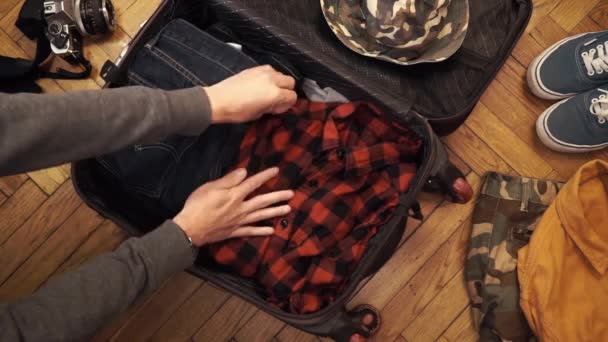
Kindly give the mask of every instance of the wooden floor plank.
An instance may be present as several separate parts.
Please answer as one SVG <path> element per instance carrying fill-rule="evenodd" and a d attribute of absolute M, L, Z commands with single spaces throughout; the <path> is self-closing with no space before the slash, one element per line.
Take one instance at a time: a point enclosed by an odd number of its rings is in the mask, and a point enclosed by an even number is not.
<path fill-rule="evenodd" d="M 28 179 L 27 175 L 21 174 L 17 175 L 5 177 L 0 178 L 0 191 L 6 195 L 6 196 L 10 196 L 14 194 Z"/>
<path fill-rule="evenodd" d="M 146 1 L 137 1 L 130 6 L 123 14 L 118 16 L 117 21 L 119 26 L 124 30 L 126 34 L 132 37 L 138 32 L 141 26 L 149 17 L 155 10 L 160 2 L 160 0 L 150 0 Z"/>
<path fill-rule="evenodd" d="M 555 102 L 543 100 L 535 96 L 530 90 L 527 84 L 526 78 L 528 69 L 513 57 L 509 57 L 506 62 L 504 67 L 498 72 L 496 79 L 508 92 L 508 94 L 513 96 L 531 111 L 531 113 L 536 114 L 537 116 Z"/>
<path fill-rule="evenodd" d="M 471 228 L 470 215 L 452 235 L 422 267 L 418 273 L 393 297 L 381 311 L 383 322 L 383 327 L 376 338 L 379 341 L 391 341 L 398 337 L 416 318 L 447 284 L 457 274 L 462 271 Z"/>
<path fill-rule="evenodd" d="M 455 154 L 468 161 L 471 167 L 477 175 L 482 176 L 488 171 L 495 171 L 508 174 L 514 173 L 513 169 L 469 128 L 465 124 L 449 136 L 443 138 L 442 141 L 453 150 Z"/>
<path fill-rule="evenodd" d="M 15 231 L 40 207 L 47 197 L 32 181 L 26 181 L 7 201 L 0 206 L 0 244 L 1 250 L 5 249 L 4 244 Z"/>
<path fill-rule="evenodd" d="M 14 25 L 18 17 L 21 7 L 25 0 L 18 0 L 17 5 L 10 9 L 10 11 L 0 18 L 0 30 L 4 31 L 13 41 L 19 40 L 24 34 Z"/>
<path fill-rule="evenodd" d="M 4 18 L 12 9 L 16 8 L 20 4 L 20 0 L 4 0 L 0 1 L 0 18 Z"/>
<path fill-rule="evenodd" d="M 555 20 L 556 23 L 567 32 L 568 32 L 574 28 L 578 22 L 584 18 L 601 0 L 562 0 L 559 4 L 549 15 L 551 19 Z"/>
<path fill-rule="evenodd" d="M 526 106 L 521 103 L 515 96 L 511 96 L 508 90 L 500 82 L 494 81 L 483 95 L 480 102 L 465 124 L 472 129 L 497 153 L 515 169 L 519 174 L 533 177 L 544 178 L 548 169 L 554 169 L 565 176 L 571 176 L 589 158 L 589 154 L 565 154 L 552 151 L 545 147 L 537 137 L 535 125 L 540 113 L 534 113 Z"/>
<path fill-rule="evenodd" d="M 201 326 L 209 320 L 230 297 L 228 293 L 215 287 L 208 283 L 205 283 L 186 301 L 152 337 L 151 340 L 160 342 L 172 340 L 181 341 L 187 340 L 197 332 Z"/>
<path fill-rule="evenodd" d="M 281 342 L 318 342 L 321 340 L 314 335 L 305 332 L 288 325 L 285 325 L 281 330 L 275 337 Z"/>
<path fill-rule="evenodd" d="M 138 310 L 142 306 L 146 303 L 148 297 L 137 300 L 139 301 L 126 311 L 113 318 L 109 321 L 106 324 L 91 340 L 91 342 L 108 342 L 124 324 L 128 322 Z"/>
<path fill-rule="evenodd" d="M 443 341 L 456 342 L 477 342 L 479 338 L 477 331 L 474 326 L 471 308 L 470 306 L 467 306 L 461 313 L 458 317 L 448 328 L 441 337 L 445 340 Z"/>
<path fill-rule="evenodd" d="M 238 341 L 264 342 L 272 340 L 274 336 L 278 334 L 285 325 L 283 322 L 260 310 L 257 310 L 253 317 L 242 327 L 239 330 L 233 337 Z"/>
<path fill-rule="evenodd" d="M 138 0 L 113 0 L 113 3 L 115 10 L 116 17 L 120 17 Z"/>
<path fill-rule="evenodd" d="M 568 30 L 565 30 L 549 17 L 547 17 L 532 30 L 530 34 L 540 45 L 544 49 L 548 48 L 555 43 L 556 43 L 567 37 L 568 37 Z"/>
<path fill-rule="evenodd" d="M 82 203 L 74 191 L 70 183 L 66 182 L 48 200 L 44 202 L 24 224 L 4 243 L 0 249 L 0 283 L 4 283 L 11 274 L 62 224 L 75 210 Z"/>
<path fill-rule="evenodd" d="M 587 17 L 583 18 L 572 30 L 569 35 L 574 35 L 584 33 L 601 31 L 603 29 L 602 28 L 598 23 L 587 16 Z M 606 26 L 605 29 L 608 29 L 608 26 Z M 608 11 L 606 14 L 608 15 Z"/>
<path fill-rule="evenodd" d="M 3 56 L 13 57 L 26 58 L 27 56 L 24 50 L 14 41 L 2 30 L 0 30 L 0 54 L 5 55 Z"/>
<path fill-rule="evenodd" d="M 117 27 L 114 33 L 109 36 L 102 37 L 96 42 L 99 46 L 112 61 L 116 61 L 116 60 L 128 44 L 130 42 L 131 38 L 121 27 Z"/>
<path fill-rule="evenodd" d="M 466 290 L 463 272 L 458 272 L 447 284 L 441 291 L 404 331 L 402 334 L 408 341 L 424 342 L 429 341 L 434 341 L 439 338 L 442 334 L 452 323 L 463 310 L 467 307 L 469 300 Z"/>
<path fill-rule="evenodd" d="M 38 248 L 11 276 L 5 283 L 0 286 L 0 302 L 15 299 L 32 293 L 50 277 L 55 271 L 84 240 L 102 223 L 103 219 L 94 211 L 82 204 L 48 239 L 45 243 Z"/>
<path fill-rule="evenodd" d="M 472 171 L 471 167 L 457 154 L 453 151 L 450 147 L 446 146 L 446 150 L 447 150 L 450 162 L 455 166 L 465 175 L 466 175 Z"/>
<path fill-rule="evenodd" d="M 599 1 L 594 9 L 589 13 L 589 17 L 598 24 L 599 28 L 600 26 L 602 31 L 608 29 L 608 2 L 604 1 Z"/>
<path fill-rule="evenodd" d="M 68 180 L 70 176 L 69 173 L 65 172 L 65 169 L 61 167 L 55 167 L 47 169 L 30 172 L 28 172 L 28 176 L 43 190 L 46 194 L 51 195 L 64 183 Z"/>
<path fill-rule="evenodd" d="M 255 314 L 257 310 L 253 305 L 246 302 L 236 296 L 232 296 L 229 300 L 224 303 L 219 309 L 197 332 L 193 337 L 193 341 L 207 342 L 208 341 L 225 341 L 229 339 Z"/>
<path fill-rule="evenodd" d="M 544 51 L 544 48 L 529 34 L 524 34 L 516 45 L 512 52 L 512 56 L 520 63 L 525 66 L 528 66 L 538 55 Z"/>
<path fill-rule="evenodd" d="M 561 0 L 533 0 L 533 9 L 532 16 L 528 25 L 526 28 L 525 33 L 529 32 L 535 28 L 539 23 L 541 21 L 556 7 L 560 4 Z"/>
<path fill-rule="evenodd" d="M 162 292 L 172 292 L 165 290 L 169 287 L 172 287 L 174 283 L 173 278 L 170 278 L 153 293 L 138 299 L 138 301 L 130 308 L 125 312 L 107 323 L 107 325 L 100 330 L 91 340 L 91 342 L 108 342 L 126 323 L 133 319 L 135 314 L 140 311 L 140 309 L 153 299 L 155 294 Z"/>
<path fill-rule="evenodd" d="M 420 204 L 421 208 L 421 212 L 423 216 L 423 222 L 413 218 L 408 219 L 406 226 L 405 231 L 401 239 L 399 246 L 403 245 L 408 238 L 419 228 L 421 227 L 443 201 L 445 196 L 443 194 L 429 193 L 423 192 L 416 198 Z"/>
<path fill-rule="evenodd" d="M 185 272 L 180 272 L 172 277 L 163 288 L 155 293 L 146 304 L 141 307 L 132 317 L 112 338 L 113 341 L 123 341 L 127 342 L 139 340 L 148 340 L 173 314 L 192 294 L 195 291 L 203 285 L 202 280 Z"/>

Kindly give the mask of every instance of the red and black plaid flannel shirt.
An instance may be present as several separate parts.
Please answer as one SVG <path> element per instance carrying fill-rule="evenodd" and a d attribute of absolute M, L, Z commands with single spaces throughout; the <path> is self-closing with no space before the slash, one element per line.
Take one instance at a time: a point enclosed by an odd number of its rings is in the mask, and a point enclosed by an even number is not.
<path fill-rule="evenodd" d="M 243 276 L 256 279 L 268 301 L 289 312 L 306 313 L 317 311 L 332 302 L 342 289 L 363 254 L 370 239 L 391 216 L 398 203 L 399 194 L 407 191 L 416 170 L 416 162 L 422 142 L 418 135 L 408 129 L 381 119 L 381 112 L 369 103 L 325 104 L 299 100 L 291 113 L 278 116 L 266 116 L 251 127 L 242 141 L 238 167 L 248 168 L 249 175 L 274 166 L 280 167 L 279 176 L 262 186 L 256 194 L 293 188 L 295 195 L 288 203 L 293 209 L 289 215 L 267 223 L 275 227 L 275 234 L 269 237 L 234 239 L 210 246 L 210 252 L 216 262 Z"/>

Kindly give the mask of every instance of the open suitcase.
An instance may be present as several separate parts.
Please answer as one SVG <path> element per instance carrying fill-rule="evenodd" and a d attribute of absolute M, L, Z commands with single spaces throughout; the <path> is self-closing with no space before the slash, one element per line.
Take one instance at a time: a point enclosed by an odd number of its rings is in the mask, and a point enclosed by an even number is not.
<path fill-rule="evenodd" d="M 252 281 L 222 271 L 210 263 L 198 263 L 188 271 L 207 280 L 231 293 L 239 296 L 288 324 L 316 335 L 327 336 L 339 341 L 347 341 L 354 332 L 368 338 L 369 333 L 360 327 L 359 317 L 345 311 L 345 305 L 363 279 L 377 271 L 391 256 L 397 247 L 409 216 L 420 218 L 416 197 L 422 190 L 444 192 L 457 202 L 467 201 L 471 197 L 457 192 L 453 185 L 456 179 L 464 177 L 449 161 L 445 149 L 431 127 L 442 133 L 450 132 L 462 123 L 507 57 L 526 25 L 532 10 L 531 0 L 469 0 L 471 8 L 470 29 L 462 49 L 445 63 L 404 67 L 362 57 L 353 53 L 341 44 L 325 24 L 318 0 L 283 1 L 253 0 L 164 0 L 159 8 L 145 24 L 118 61 L 106 63 L 102 71 L 108 87 L 123 87 L 127 69 L 137 52 L 171 20 L 180 17 L 201 28 L 218 21 L 226 25 L 243 41 L 253 42 L 268 51 L 281 52 L 304 76 L 313 78 L 323 86 L 330 86 L 352 99 L 371 101 L 383 108 L 390 118 L 406 125 L 420 135 L 424 141 L 417 172 L 408 192 L 401 194 L 399 206 L 392 217 L 371 240 L 364 255 L 343 291 L 332 304 L 312 314 L 300 315 L 285 312 L 268 304 L 256 291 Z M 75 163 L 72 168 L 73 180 L 77 192 L 88 205 L 121 226 L 131 234 L 138 235 L 162 222 L 126 196 L 117 183 L 108 176 L 95 158 Z"/>

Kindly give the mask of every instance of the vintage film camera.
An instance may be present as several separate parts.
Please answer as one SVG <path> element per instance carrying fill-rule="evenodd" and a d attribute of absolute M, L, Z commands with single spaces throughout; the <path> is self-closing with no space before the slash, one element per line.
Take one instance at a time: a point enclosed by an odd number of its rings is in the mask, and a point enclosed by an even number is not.
<path fill-rule="evenodd" d="M 48 0 L 44 2 L 44 14 L 46 22 L 46 34 L 50 42 L 53 53 L 63 58 L 70 63 L 75 64 L 81 63 L 85 60 L 83 52 L 83 37 L 88 36 L 107 34 L 114 31 L 116 25 L 114 8 L 110 0 Z"/>

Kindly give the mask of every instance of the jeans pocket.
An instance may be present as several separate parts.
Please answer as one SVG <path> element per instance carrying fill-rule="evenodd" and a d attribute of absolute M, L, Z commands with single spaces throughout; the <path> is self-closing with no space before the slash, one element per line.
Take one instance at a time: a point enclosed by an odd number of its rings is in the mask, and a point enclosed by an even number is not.
<path fill-rule="evenodd" d="M 159 143 L 133 146 L 111 154 L 99 157 L 98 161 L 122 183 L 129 190 L 154 198 L 160 198 L 167 184 L 169 179 L 174 172 L 177 164 L 179 164 L 185 152 L 193 146 L 197 139 L 196 137 L 191 137 L 173 136 Z"/>
<path fill-rule="evenodd" d="M 157 84 L 152 84 L 152 83 L 136 73 L 132 71 L 129 71 L 127 77 L 127 85 L 130 86 L 142 86 L 152 88 L 158 88 Z"/>
<path fill-rule="evenodd" d="M 129 71 L 129 81 L 135 84 L 147 86 L 151 86 L 156 85 L 160 88 L 167 90 L 184 89 L 199 85 L 206 85 L 206 84 L 174 58 L 170 53 L 164 51 L 153 45 L 147 44 L 139 53 Z"/>

